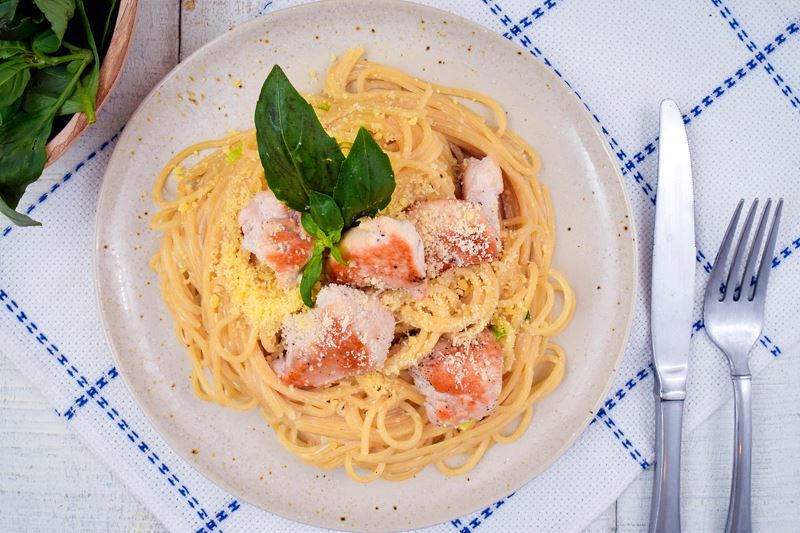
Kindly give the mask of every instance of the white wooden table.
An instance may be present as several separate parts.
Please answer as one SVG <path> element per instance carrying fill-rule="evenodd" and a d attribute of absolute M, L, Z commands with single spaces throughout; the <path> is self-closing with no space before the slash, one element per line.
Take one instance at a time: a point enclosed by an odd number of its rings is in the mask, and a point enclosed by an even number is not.
<path fill-rule="evenodd" d="M 0 508 L 13 511 L 0 514 L 0 531 L 161 531 L 165 529 L 101 463 L 86 457 L 84 448 L 33 385 L 12 366 L 0 349 Z M 753 520 L 756 531 L 800 531 L 800 358 L 787 356 L 777 360 L 754 380 Z M 147 75 L 118 90 L 130 95 L 126 107 L 131 109 L 153 84 L 174 65 L 210 39 L 267 8 L 268 0 L 141 0 L 136 38 L 158 40 L 159 57 L 149 57 Z M 685 437 L 683 463 L 683 522 L 685 531 L 721 531 L 725 523 L 732 452 L 732 404 L 728 404 L 696 431 Z M 588 528 L 590 532 L 646 530 L 652 473 L 645 472 Z M 134 51 L 131 61 L 146 61 Z"/>

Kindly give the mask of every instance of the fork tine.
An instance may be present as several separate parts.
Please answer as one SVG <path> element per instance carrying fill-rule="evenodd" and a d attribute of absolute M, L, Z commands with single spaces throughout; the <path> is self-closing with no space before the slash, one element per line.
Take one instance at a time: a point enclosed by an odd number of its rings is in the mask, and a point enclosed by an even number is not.
<path fill-rule="evenodd" d="M 727 260 L 744 201 L 742 198 L 737 205 L 736 209 L 727 229 L 715 260 L 707 287 L 707 299 L 712 297 L 719 301 L 723 300 L 727 291 L 720 293 L 723 280 L 726 270 L 725 264 Z"/>
<path fill-rule="evenodd" d="M 766 225 L 771 209 L 772 200 L 768 199 L 761 214 L 757 228 L 755 232 L 753 242 L 748 255 L 746 266 L 743 272 L 740 284 L 741 288 L 741 294 L 746 296 L 746 300 L 752 300 L 755 289 L 756 271 L 755 273 L 756 262 L 759 258 L 762 244 L 766 233 Z"/>
<path fill-rule="evenodd" d="M 781 216 L 783 202 L 783 198 L 780 198 L 777 203 L 775 212 L 769 234 L 769 237 L 763 253 L 752 298 L 759 306 L 763 306 L 765 301 L 768 281 L 772 265 L 772 260 L 774 253 Z"/>
<path fill-rule="evenodd" d="M 750 232 L 758 204 L 758 199 L 753 201 L 749 210 L 739 238 L 734 256 L 728 274 L 726 282 L 726 294 L 730 294 L 733 301 L 738 301 L 740 296 L 741 286 L 736 284 L 738 278 L 738 274 L 742 269 L 742 267 L 746 253 Z"/>

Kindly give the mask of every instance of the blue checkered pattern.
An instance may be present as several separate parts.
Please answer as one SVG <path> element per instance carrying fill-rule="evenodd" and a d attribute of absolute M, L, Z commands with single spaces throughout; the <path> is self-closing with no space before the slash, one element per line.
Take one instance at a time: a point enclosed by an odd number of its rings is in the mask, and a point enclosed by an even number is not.
<path fill-rule="evenodd" d="M 754 371 L 792 351 L 800 339 L 797 287 L 800 282 L 800 186 L 800 78 L 800 5 L 794 2 L 752 2 L 748 0 L 716 0 L 642 4 L 635 0 L 597 2 L 586 0 L 423 0 L 427 4 L 461 14 L 492 29 L 551 69 L 585 106 L 617 158 L 637 223 L 642 281 L 649 278 L 649 257 L 656 183 L 657 103 L 668 96 L 681 106 L 693 152 L 698 220 L 697 253 L 699 289 L 711 271 L 714 252 L 736 199 L 784 195 L 787 201 L 774 266 L 766 327 L 752 357 Z M 56 165 L 47 171 L 48 182 L 22 200 L 25 211 L 46 222 L 42 230 L 23 230 L 0 224 L 0 346 L 52 401 L 56 411 L 168 527 L 177 531 L 311 530 L 243 504 L 203 478 L 169 448 L 138 409 L 121 381 L 105 344 L 94 300 L 91 270 L 91 228 L 100 179 L 126 117 L 101 115 L 101 121 Z M 432 529 L 465 533 L 492 529 L 513 531 L 580 529 L 609 504 L 640 471 L 651 467 L 653 448 L 652 378 L 644 283 L 640 284 L 634 329 L 614 386 L 580 440 L 560 461 L 529 485 L 486 508 Z M 686 427 L 695 427 L 728 397 L 726 367 L 703 333 L 698 290 Z M 301 1 L 252 1 L 250 8 L 254 17 Z"/>

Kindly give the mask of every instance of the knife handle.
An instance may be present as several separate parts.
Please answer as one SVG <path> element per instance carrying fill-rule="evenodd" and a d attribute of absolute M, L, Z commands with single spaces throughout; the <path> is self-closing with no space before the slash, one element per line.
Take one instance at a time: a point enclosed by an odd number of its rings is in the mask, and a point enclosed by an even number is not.
<path fill-rule="evenodd" d="M 682 423 L 684 400 L 666 400 L 656 397 L 656 429 L 655 470 L 649 528 L 649 533 L 679 533 L 681 529 L 680 508 L 680 470 Z"/>
<path fill-rule="evenodd" d="M 751 466 L 752 444 L 751 409 L 751 375 L 732 377 L 734 392 L 735 430 L 735 440 L 732 482 L 726 529 L 726 533 L 749 533 L 751 529 Z"/>

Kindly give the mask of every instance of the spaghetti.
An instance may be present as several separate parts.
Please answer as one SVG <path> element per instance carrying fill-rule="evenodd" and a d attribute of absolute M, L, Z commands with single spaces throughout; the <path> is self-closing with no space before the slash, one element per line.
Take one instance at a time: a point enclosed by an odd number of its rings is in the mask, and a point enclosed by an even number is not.
<path fill-rule="evenodd" d="M 506 112 L 490 98 L 474 92 L 429 84 L 392 68 L 363 60 L 361 49 L 349 50 L 328 72 L 323 93 L 308 97 L 324 127 L 346 151 L 360 126 L 365 126 L 390 157 L 397 185 L 390 203 L 380 214 L 403 219 L 406 208 L 417 201 L 457 197 L 457 166 L 466 155 L 491 155 L 500 165 L 504 175 L 502 256 L 493 262 L 452 269 L 429 281 L 423 299 L 401 289 L 379 291 L 380 299 L 396 318 L 395 340 L 382 370 L 345 378 L 332 385 L 305 390 L 284 384 L 269 363 L 282 352 L 280 326 L 286 316 L 304 309 L 298 290 L 281 290 L 272 271 L 241 248 L 242 234 L 236 218 L 245 204 L 266 185 L 253 130 L 190 146 L 171 159 L 154 183 L 153 197 L 159 209 L 151 225 L 164 236 L 150 264 L 160 277 L 162 295 L 175 321 L 176 335 L 185 346 L 192 366 L 192 385 L 199 398 L 239 410 L 258 408 L 283 445 L 305 462 L 326 469 L 342 467 L 356 481 L 407 479 L 432 463 L 447 475 L 463 474 L 473 468 L 493 443 L 509 443 L 520 437 L 531 423 L 534 404 L 558 386 L 564 374 L 565 353 L 551 338 L 568 325 L 576 302 L 567 280 L 550 266 L 554 248 L 554 216 L 548 190 L 536 180 L 540 160 L 529 146 L 507 128 Z M 496 408 L 485 418 L 457 427 L 434 426 L 426 417 L 423 396 L 416 388 L 407 370 L 429 354 L 443 334 L 466 343 L 491 324 L 503 348 L 503 384 Z M 490 121 L 472 110 L 475 102 L 490 112 Z"/>

